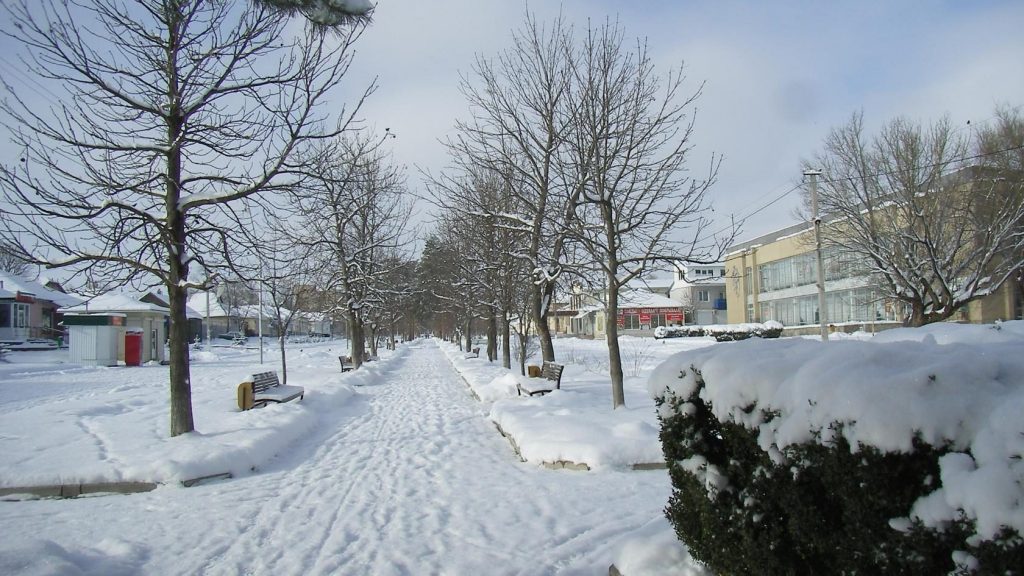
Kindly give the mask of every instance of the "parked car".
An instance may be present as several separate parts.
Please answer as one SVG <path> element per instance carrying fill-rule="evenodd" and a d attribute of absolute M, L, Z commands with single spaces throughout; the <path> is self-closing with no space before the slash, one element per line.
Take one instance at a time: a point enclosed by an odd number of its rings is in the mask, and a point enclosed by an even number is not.
<path fill-rule="evenodd" d="M 238 331 L 231 331 L 218 335 L 217 338 L 227 340 L 235 341 L 239 340 L 243 340 L 247 337 L 242 332 Z"/>

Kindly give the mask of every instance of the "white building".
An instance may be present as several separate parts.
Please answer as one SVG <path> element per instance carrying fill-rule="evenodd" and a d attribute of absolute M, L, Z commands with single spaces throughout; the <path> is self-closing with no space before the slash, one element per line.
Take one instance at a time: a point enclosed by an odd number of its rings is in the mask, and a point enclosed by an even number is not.
<path fill-rule="evenodd" d="M 714 264 L 693 264 L 679 265 L 675 273 L 675 279 L 668 295 L 683 306 L 685 311 L 685 323 L 702 325 L 723 324 L 727 321 L 726 286 L 726 267 L 721 263 Z"/>

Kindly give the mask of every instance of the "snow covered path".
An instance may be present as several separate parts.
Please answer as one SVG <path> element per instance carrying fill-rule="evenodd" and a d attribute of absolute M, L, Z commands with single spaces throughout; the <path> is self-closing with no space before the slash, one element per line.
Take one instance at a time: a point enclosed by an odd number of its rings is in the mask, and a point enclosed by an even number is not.
<path fill-rule="evenodd" d="M 548 470 L 521 463 L 487 418 L 485 407 L 472 398 L 466 386 L 432 341 L 419 341 L 400 352 L 379 385 L 360 388 L 361 393 L 331 422 L 324 422 L 290 453 L 281 455 L 250 476 L 188 489 L 167 486 L 148 494 L 60 501 L 0 503 L 0 531 L 10 536 L 0 547 L 0 560 L 43 555 L 95 573 L 198 574 L 591 574 L 608 568 L 616 540 L 661 514 L 670 490 L 666 471 L 586 473 Z"/>

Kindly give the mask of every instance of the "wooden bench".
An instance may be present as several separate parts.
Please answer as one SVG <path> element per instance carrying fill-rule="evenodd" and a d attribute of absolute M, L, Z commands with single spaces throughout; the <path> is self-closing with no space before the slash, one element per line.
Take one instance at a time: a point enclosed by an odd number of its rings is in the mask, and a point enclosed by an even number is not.
<path fill-rule="evenodd" d="M 355 368 L 352 364 L 351 358 L 348 356 L 338 356 L 342 373 L 353 370 Z"/>
<path fill-rule="evenodd" d="M 301 400 L 304 396 L 304 388 L 299 386 L 282 385 L 278 379 L 276 372 L 265 372 L 252 375 L 252 380 L 241 383 L 238 388 L 238 402 L 240 409 L 245 410 L 255 407 L 262 407 L 269 403 L 282 403 L 297 399 Z"/>
<path fill-rule="evenodd" d="M 520 382 L 517 386 L 517 394 L 521 396 L 525 394 L 531 396 L 547 394 L 553 390 L 560 389 L 560 381 L 564 366 L 553 362 L 544 361 L 540 376 L 541 381 L 534 385 L 532 381 Z M 554 382 L 553 388 L 548 382 Z"/>
<path fill-rule="evenodd" d="M 465 359 L 479 358 L 480 347 L 476 347 L 471 350 L 471 353 L 465 355 Z"/>

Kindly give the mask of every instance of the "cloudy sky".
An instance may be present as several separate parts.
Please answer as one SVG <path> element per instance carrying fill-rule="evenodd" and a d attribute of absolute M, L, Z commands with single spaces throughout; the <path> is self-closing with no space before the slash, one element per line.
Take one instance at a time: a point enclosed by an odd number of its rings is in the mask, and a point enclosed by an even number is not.
<path fill-rule="evenodd" d="M 1024 105 L 1024 1 L 774 2 L 691 0 L 658 1 L 566 0 L 560 3 L 534 0 L 528 6 L 542 20 L 550 20 L 560 11 L 578 28 L 592 21 L 618 18 L 629 37 L 644 37 L 660 71 L 683 62 L 691 88 L 707 83 L 697 105 L 696 150 L 690 164 L 698 173 L 716 152 L 724 158 L 712 196 L 716 214 L 726 223 L 729 215 L 746 216 L 784 194 L 801 180 L 801 159 L 812 156 L 831 127 L 844 123 L 856 110 L 863 110 L 869 129 L 899 115 L 927 123 L 945 114 L 966 130 L 990 119 L 996 103 Z M 511 30 L 520 26 L 527 3 L 516 0 L 378 0 L 374 21 L 358 44 L 352 83 L 363 85 L 376 75 L 380 88 L 364 110 L 366 120 L 380 130 L 386 127 L 399 136 L 391 142 L 396 160 L 408 167 L 410 187 L 421 190 L 419 167 L 436 172 L 446 165 L 445 151 L 437 142 L 450 133 L 456 118 L 467 116 L 467 107 L 459 89 L 460 74 L 470 73 L 475 55 L 493 56 L 510 45 Z M 793 223 L 798 194 L 793 192 L 750 218 L 744 226 L 741 241 Z"/>
<path fill-rule="evenodd" d="M 659 72 L 683 64 L 692 91 L 706 83 L 696 111 L 695 150 L 689 165 L 697 175 L 706 169 L 713 153 L 724 158 L 711 197 L 720 228 L 731 216 L 748 217 L 738 240 L 744 240 L 794 223 L 799 192 L 786 193 L 801 181 L 801 160 L 813 156 L 830 128 L 845 123 L 853 112 L 863 110 L 869 130 L 899 115 L 927 123 L 946 114 L 965 131 L 990 119 L 996 104 L 1024 105 L 1024 2 L 1017 0 L 788 1 L 692 0 L 566 0 L 558 1 L 489 0 L 377 0 L 374 21 L 356 45 L 357 57 L 346 84 L 349 95 L 358 93 L 376 77 L 380 88 L 363 109 L 365 122 L 380 132 L 387 127 L 398 137 L 388 141 L 397 162 L 407 167 L 409 187 L 422 192 L 421 169 L 437 173 L 448 164 L 441 140 L 451 133 L 456 119 L 469 114 L 459 87 L 460 75 L 470 74 L 475 56 L 492 57 L 511 46 L 512 29 L 520 27 L 527 8 L 547 22 L 561 12 L 579 31 L 589 21 L 619 20 L 629 38 L 645 38 Z M 0 38 L 0 76 L 25 87 L 8 39 Z M 6 142 L 0 142 L 4 157 L 15 157 Z M 339 109 L 346 99 L 342 93 L 337 102 Z"/>

